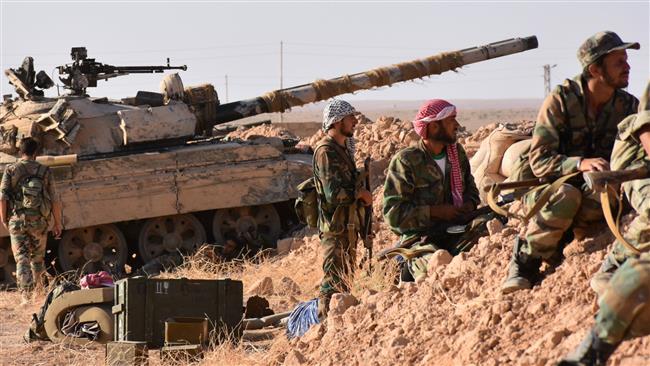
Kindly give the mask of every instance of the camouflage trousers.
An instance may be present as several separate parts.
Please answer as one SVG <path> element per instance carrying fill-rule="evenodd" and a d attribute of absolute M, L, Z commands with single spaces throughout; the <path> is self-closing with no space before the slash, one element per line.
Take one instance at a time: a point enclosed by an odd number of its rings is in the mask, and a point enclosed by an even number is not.
<path fill-rule="evenodd" d="M 356 250 L 357 234 L 349 235 L 346 230 L 342 235 L 320 234 L 321 246 L 323 253 L 323 262 L 322 266 L 323 272 L 323 277 L 320 288 L 320 297 L 328 301 L 335 292 L 349 292 L 349 283 L 353 274 L 356 263 Z"/>
<path fill-rule="evenodd" d="M 650 334 L 650 253 L 645 253 L 639 258 L 630 258 L 616 271 L 603 294 L 599 299 L 600 308 L 596 318 L 595 330 L 600 338 L 612 344 L 618 344 L 621 340 L 644 336 Z"/>
<path fill-rule="evenodd" d="M 449 235 L 441 235 L 434 238 L 430 238 L 424 243 L 412 246 L 411 249 L 431 249 L 435 250 L 442 249 L 447 250 L 450 254 L 455 255 L 459 253 L 459 248 L 456 247 L 461 236 L 459 235 L 455 238 Z M 413 277 L 416 280 L 420 277 L 427 275 L 429 258 L 434 254 L 426 254 L 412 259 L 407 262 L 409 271 Z"/>
<path fill-rule="evenodd" d="M 18 288 L 22 291 L 28 291 L 33 288 L 35 279 L 43 275 L 45 271 L 44 258 L 46 247 L 47 220 L 42 217 L 20 217 L 12 216 L 8 224 L 12 249 L 16 264 L 16 275 Z"/>
<path fill-rule="evenodd" d="M 523 252 L 533 257 L 548 259 L 556 253 L 560 241 L 564 233 L 573 226 L 574 231 L 585 231 L 591 225 L 603 221 L 603 215 L 598 194 L 590 192 L 584 184 L 581 189 L 569 184 L 563 184 L 557 191 L 552 193 L 547 203 L 530 220 L 525 234 L 526 242 L 522 248 Z M 535 189 L 524 196 L 524 207 L 529 211 L 540 197 L 543 189 Z"/>
<path fill-rule="evenodd" d="M 631 205 L 638 214 L 630 224 L 627 231 L 624 235 L 625 239 L 642 252 L 650 252 L 650 179 L 643 179 L 626 182 L 623 185 L 623 189 Z M 617 241 L 610 252 L 610 257 L 617 263 L 622 263 L 629 257 L 636 257 L 636 255 L 628 250 L 625 246 Z"/>

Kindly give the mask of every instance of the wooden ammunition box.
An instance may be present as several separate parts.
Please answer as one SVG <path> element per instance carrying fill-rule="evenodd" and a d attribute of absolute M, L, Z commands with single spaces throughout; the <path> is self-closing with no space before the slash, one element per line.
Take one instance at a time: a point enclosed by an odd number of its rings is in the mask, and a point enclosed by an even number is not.
<path fill-rule="evenodd" d="M 137 277 L 124 279 L 117 282 L 114 291 L 114 305 L 112 310 L 115 324 L 114 329 L 116 341 L 136 341 L 145 342 L 149 348 L 159 348 L 164 345 L 165 321 L 170 318 L 186 317 L 193 318 L 207 318 L 210 336 L 215 335 L 215 341 L 229 337 L 240 338 L 242 329 L 240 325 L 243 315 L 243 282 L 228 279 L 218 280 L 162 279 L 150 279 Z"/>

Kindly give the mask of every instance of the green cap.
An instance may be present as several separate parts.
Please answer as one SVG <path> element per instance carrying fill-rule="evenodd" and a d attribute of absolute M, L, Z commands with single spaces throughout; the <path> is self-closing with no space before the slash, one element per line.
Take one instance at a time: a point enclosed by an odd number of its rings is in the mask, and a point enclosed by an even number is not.
<path fill-rule="evenodd" d="M 623 42 L 617 34 L 611 31 L 603 31 L 595 34 L 586 40 L 580 47 L 578 51 L 577 56 L 583 68 L 585 68 L 602 56 L 607 54 L 613 51 L 627 49 L 640 49 L 640 44 L 637 42 Z"/>

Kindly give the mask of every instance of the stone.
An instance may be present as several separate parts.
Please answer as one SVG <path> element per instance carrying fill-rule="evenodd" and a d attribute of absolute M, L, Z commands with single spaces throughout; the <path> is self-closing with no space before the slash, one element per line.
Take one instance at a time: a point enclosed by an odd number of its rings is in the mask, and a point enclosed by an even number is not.
<path fill-rule="evenodd" d="M 340 315 L 344 314 L 347 309 L 351 307 L 360 304 L 356 297 L 350 294 L 346 293 L 337 293 L 332 296 L 330 303 L 330 308 L 328 313 L 328 317 L 334 315 Z"/>

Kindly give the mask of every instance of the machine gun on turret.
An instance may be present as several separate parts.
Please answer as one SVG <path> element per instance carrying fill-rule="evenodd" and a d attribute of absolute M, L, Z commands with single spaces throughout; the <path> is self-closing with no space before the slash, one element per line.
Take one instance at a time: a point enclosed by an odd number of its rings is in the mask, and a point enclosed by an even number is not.
<path fill-rule="evenodd" d="M 96 62 L 94 58 L 87 58 L 87 51 L 85 47 L 73 47 L 71 50 L 71 56 L 73 63 L 57 67 L 58 71 L 60 75 L 69 75 L 66 77 L 59 77 L 67 89 L 70 89 L 72 95 L 84 95 L 87 87 L 97 87 L 97 80 L 107 80 L 114 77 L 123 76 L 135 73 L 161 73 L 165 70 L 187 70 L 187 65 L 177 66 L 170 66 L 170 59 L 167 57 L 167 65 L 155 66 L 115 66 Z"/>

